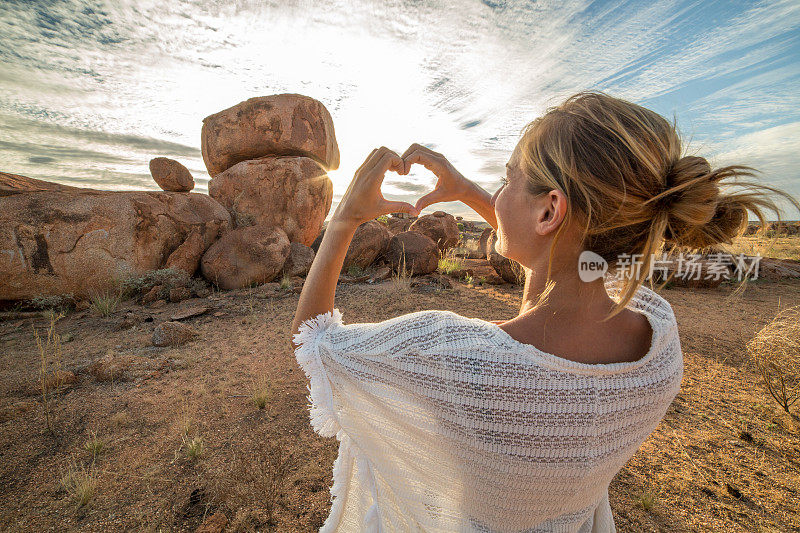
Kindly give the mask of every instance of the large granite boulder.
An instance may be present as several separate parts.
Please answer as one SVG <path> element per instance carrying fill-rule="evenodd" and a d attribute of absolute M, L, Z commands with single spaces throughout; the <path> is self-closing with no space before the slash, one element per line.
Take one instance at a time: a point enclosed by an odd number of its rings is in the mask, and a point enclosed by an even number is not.
<path fill-rule="evenodd" d="M 208 248 L 201 260 L 201 270 L 205 278 L 223 289 L 235 289 L 272 281 L 281 270 L 290 252 L 290 242 L 284 231 L 276 226 L 261 224 L 257 225 L 237 228 L 226 233 Z"/>
<path fill-rule="evenodd" d="M 332 183 L 321 166 L 314 160 L 304 157 L 265 157 L 240 162 L 211 179 L 208 193 L 230 211 L 237 226 L 264 224 L 282 227 L 291 242 L 299 242 L 308 246 L 312 244 L 322 228 L 322 224 L 332 204 L 333 192 Z"/>
<path fill-rule="evenodd" d="M 525 276 L 524 270 L 520 264 L 499 254 L 496 250 L 495 245 L 497 241 L 497 237 L 496 233 L 493 229 L 486 242 L 487 259 L 491 265 L 502 279 L 508 283 L 513 283 L 520 284 L 524 282 Z"/>
<path fill-rule="evenodd" d="M 252 98 L 205 118 L 201 134 L 201 148 L 203 158 L 209 173 L 213 177 L 239 162 L 271 155 L 295 155 L 313 158 L 329 171 L 339 167 L 339 152 L 331 116 L 323 104 L 312 98 L 297 94 L 279 94 Z"/>
<path fill-rule="evenodd" d="M 437 211 L 432 214 L 422 216 L 416 219 L 408 228 L 409 231 L 416 231 L 427 236 L 437 243 L 439 249 L 443 251 L 458 245 L 460 235 L 458 226 L 454 216 L 442 211 Z"/>
<path fill-rule="evenodd" d="M 39 180 L 28 180 L 17 175 L 18 187 L 5 187 L 5 196 L 0 197 L 0 300 L 28 299 L 38 296 L 72 293 L 76 297 L 90 297 L 94 292 L 105 290 L 126 277 L 143 275 L 147 271 L 163 268 L 168 258 L 195 232 L 194 247 L 206 249 L 231 223 L 229 213 L 216 201 L 204 194 L 151 191 L 104 191 L 56 186 L 51 190 L 34 190 L 42 186 Z"/>
<path fill-rule="evenodd" d="M 8 173 L 0 172 L 0 197 L 9 196 L 23 192 L 44 191 L 69 191 L 94 190 L 92 189 L 84 189 L 77 187 L 69 186 L 28 177 Z"/>
<path fill-rule="evenodd" d="M 385 253 L 388 248 L 389 242 L 391 235 L 388 229 L 382 224 L 375 220 L 370 220 L 360 225 L 356 230 L 350 244 L 343 263 L 343 271 L 347 271 L 348 267 L 355 266 L 366 269 L 378 258 Z"/>
<path fill-rule="evenodd" d="M 315 257 L 315 251 L 311 248 L 300 243 L 292 242 L 290 245 L 290 252 L 282 268 L 281 273 L 290 277 L 299 276 L 306 276 L 308 273 Z"/>
<path fill-rule="evenodd" d="M 412 219 L 405 218 L 401 218 L 392 216 L 388 220 L 386 226 L 389 231 L 392 235 L 395 235 L 402 232 L 407 231 L 413 222 Z"/>
<path fill-rule="evenodd" d="M 192 190 L 195 184 L 192 176 L 189 170 L 178 161 L 164 157 L 158 157 L 150 160 L 149 169 L 154 180 L 164 191 L 179 192 L 187 192 Z"/>
<path fill-rule="evenodd" d="M 488 248 L 487 244 L 489 240 L 494 233 L 494 229 L 490 227 L 484 229 L 480 236 L 479 240 L 478 249 L 482 254 L 482 258 L 487 258 L 487 254 Z"/>
<path fill-rule="evenodd" d="M 393 269 L 399 272 L 403 266 L 407 272 L 417 275 L 428 274 L 438 269 L 439 250 L 435 242 L 428 237 L 420 233 L 412 231 L 405 231 L 393 236 L 390 240 L 388 249 L 385 255 L 387 260 L 391 264 Z"/>

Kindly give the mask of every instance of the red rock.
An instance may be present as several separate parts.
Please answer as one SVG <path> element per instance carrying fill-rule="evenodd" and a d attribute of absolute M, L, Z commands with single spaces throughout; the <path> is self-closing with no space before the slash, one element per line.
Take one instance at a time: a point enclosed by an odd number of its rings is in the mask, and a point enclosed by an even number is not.
<path fill-rule="evenodd" d="M 187 342 L 197 335 L 197 332 L 189 326 L 183 323 L 175 321 L 169 321 L 159 324 L 155 329 L 152 338 L 152 344 L 157 347 L 174 346 L 180 345 Z"/>
<path fill-rule="evenodd" d="M 399 218 L 391 217 L 388 221 L 386 226 L 389 231 L 392 235 L 395 235 L 402 232 L 407 231 L 413 222 L 414 221 L 406 218 Z"/>
<path fill-rule="evenodd" d="M 205 118 L 201 134 L 202 155 L 209 173 L 213 177 L 242 161 L 273 155 L 293 155 L 313 158 L 330 171 L 339 167 L 339 152 L 332 119 L 325 106 L 315 99 L 297 94 L 279 94 L 252 98 Z"/>
<path fill-rule="evenodd" d="M 140 276 L 148 271 L 161 269 L 172 252 L 178 248 L 192 231 L 198 231 L 208 244 L 230 226 L 230 214 L 217 202 L 205 194 L 152 191 L 102 191 L 87 189 L 61 189 L 14 193 L 0 198 L 0 300 L 18 300 L 41 296 L 71 293 L 78 299 L 90 297 L 93 292 L 109 288 L 126 276 Z M 38 186 L 36 181 L 30 180 L 31 186 Z"/>
<path fill-rule="evenodd" d="M 405 270 L 417 275 L 428 274 L 438 269 L 439 251 L 434 241 L 421 233 L 410 231 L 406 231 L 397 234 L 390 239 L 388 251 L 384 254 L 394 270 L 399 271 L 404 264 Z"/>
<path fill-rule="evenodd" d="M 430 215 L 425 215 L 420 217 L 412 223 L 408 229 L 410 231 L 415 231 L 424 234 L 436 242 L 440 250 L 444 251 L 458 244 L 460 235 L 455 217 L 442 211 L 437 211 Z"/>
<path fill-rule="evenodd" d="M 488 261 L 502 279 L 509 283 L 523 284 L 525 280 L 524 278 L 525 274 L 523 269 L 520 264 L 497 253 L 495 246 L 497 239 L 496 234 L 493 229 L 486 243 L 487 257 Z"/>
<path fill-rule="evenodd" d="M 201 231 L 196 229 L 191 231 L 184 241 L 169 256 L 165 264 L 165 268 L 172 268 L 184 271 L 190 278 L 196 272 L 202 255 L 211 243 L 206 241 Z"/>
<path fill-rule="evenodd" d="M 370 220 L 360 225 L 356 230 L 347 251 L 343 264 L 342 272 L 346 272 L 349 267 L 356 266 L 362 269 L 366 269 L 380 256 L 387 250 L 391 235 L 388 229 L 382 224 L 375 220 Z"/>
<path fill-rule="evenodd" d="M 150 171 L 154 180 L 164 191 L 181 192 L 187 192 L 192 190 L 195 184 L 192 176 L 188 169 L 178 161 L 164 157 L 158 157 L 151 160 L 149 164 Z"/>
<path fill-rule="evenodd" d="M 283 266 L 290 251 L 290 243 L 285 233 L 278 227 L 267 225 L 259 225 L 238 228 L 227 233 L 208 248 L 201 261 L 201 270 L 205 278 L 223 289 L 235 289 L 268 282 L 277 276 Z"/>
<path fill-rule="evenodd" d="M 0 197 L 9 196 L 26 192 L 41 191 L 74 191 L 89 190 L 79 188 L 27 177 L 8 173 L 0 172 Z"/>
<path fill-rule="evenodd" d="M 309 247 L 300 243 L 292 242 L 290 245 L 290 252 L 282 268 L 281 273 L 290 276 L 307 276 L 315 256 L 315 252 Z"/>
<path fill-rule="evenodd" d="M 321 166 L 313 160 L 305 157 L 266 157 L 241 162 L 214 177 L 209 183 L 209 195 L 218 201 L 230 211 L 237 226 L 263 224 L 281 227 L 286 233 L 290 241 L 310 246 L 319 234 L 324 220 L 332 204 L 333 192 L 332 183 Z"/>
<path fill-rule="evenodd" d="M 191 298 L 191 290 L 187 287 L 172 287 L 169 292 L 169 301 L 174 303 L 182 301 Z"/>

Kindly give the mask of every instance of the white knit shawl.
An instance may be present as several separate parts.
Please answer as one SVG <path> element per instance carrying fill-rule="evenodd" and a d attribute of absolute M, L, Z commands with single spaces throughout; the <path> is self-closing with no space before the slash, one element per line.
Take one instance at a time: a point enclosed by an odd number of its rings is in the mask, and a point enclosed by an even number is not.
<path fill-rule="evenodd" d="M 656 427 L 679 389 L 683 371 L 682 354 L 674 314 L 667 300 L 643 285 L 627 307 L 646 315 L 654 332 L 648 355 L 632 363 L 586 364 L 564 359 L 519 342 L 493 323 L 440 310 L 419 311 L 376 323 L 343 324 L 338 308 L 304 322 L 295 336 L 297 360 L 308 377 L 311 425 L 318 434 L 339 439 L 339 454 L 333 465 L 332 509 L 320 532 L 396 531 L 471 532 L 615 532 L 608 499 L 608 483 Z M 607 283 L 608 294 L 618 302 L 618 288 Z"/>

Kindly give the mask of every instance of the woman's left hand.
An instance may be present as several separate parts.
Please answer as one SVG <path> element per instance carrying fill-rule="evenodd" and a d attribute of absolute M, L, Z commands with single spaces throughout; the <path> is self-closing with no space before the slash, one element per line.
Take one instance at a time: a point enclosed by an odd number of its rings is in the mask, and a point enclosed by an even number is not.
<path fill-rule="evenodd" d="M 390 169 L 402 175 L 406 174 L 404 162 L 395 152 L 385 147 L 374 149 L 355 173 L 354 177 L 331 219 L 331 223 L 336 222 L 356 226 L 382 215 L 395 212 L 403 212 L 417 217 L 419 213 L 414 206 L 406 202 L 385 200 L 380 190 L 385 173 Z"/>

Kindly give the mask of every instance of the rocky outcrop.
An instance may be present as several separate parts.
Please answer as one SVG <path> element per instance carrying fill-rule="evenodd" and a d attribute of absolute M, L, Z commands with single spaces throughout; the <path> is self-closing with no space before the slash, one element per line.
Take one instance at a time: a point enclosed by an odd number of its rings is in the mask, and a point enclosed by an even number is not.
<path fill-rule="evenodd" d="M 435 242 L 428 237 L 420 233 L 412 231 L 405 231 L 393 236 L 390 240 L 388 249 L 385 255 L 387 260 L 395 271 L 399 271 L 404 267 L 406 271 L 418 275 L 431 273 L 438 268 L 439 250 Z"/>
<path fill-rule="evenodd" d="M 149 164 L 149 169 L 154 180 L 164 191 L 179 192 L 187 192 L 192 190 L 195 184 L 192 176 L 188 169 L 178 161 L 164 157 L 158 157 L 151 160 Z"/>
<path fill-rule="evenodd" d="M 152 344 L 157 347 L 176 346 L 183 344 L 189 341 L 198 334 L 191 326 L 177 321 L 168 321 L 160 324 L 155 328 L 152 337 Z"/>
<path fill-rule="evenodd" d="M 370 220 L 360 225 L 356 230 L 347 251 L 343 264 L 343 271 L 346 272 L 349 267 L 356 266 L 362 269 L 366 269 L 378 258 L 384 254 L 388 248 L 389 242 L 391 235 L 386 227 L 376 220 Z"/>
<path fill-rule="evenodd" d="M 71 293 L 76 297 L 88 297 L 126 277 L 141 275 L 148 271 L 163 268 L 168 258 L 195 232 L 194 247 L 206 249 L 231 223 L 230 214 L 217 202 L 204 194 L 151 191 L 103 191 L 88 189 L 52 187 L 45 182 L 18 177 L 14 192 L 7 186 L 5 196 L 0 197 L 0 300 L 28 299 L 37 296 Z"/>
<path fill-rule="evenodd" d="M 292 242 L 298 242 L 308 246 L 313 243 L 332 204 L 333 192 L 332 184 L 325 171 L 316 161 L 305 157 L 264 157 L 240 162 L 214 177 L 209 183 L 209 194 L 223 205 L 231 212 L 236 226 L 263 224 L 281 227 Z"/>
<path fill-rule="evenodd" d="M 8 173 L 0 172 L 0 197 L 9 196 L 26 192 L 43 191 L 72 191 L 91 190 L 56 183 Z"/>
<path fill-rule="evenodd" d="M 307 276 L 315 256 L 314 250 L 307 246 L 293 241 L 290 245 L 290 251 L 281 271 L 281 273 L 290 277 L 295 276 Z"/>
<path fill-rule="evenodd" d="M 241 227 L 228 232 L 210 246 L 202 258 L 201 265 L 203 276 L 223 289 L 235 289 L 272 281 L 281 270 L 290 252 L 290 243 L 285 232 L 277 226 L 260 225 Z"/>
<path fill-rule="evenodd" d="M 323 104 L 312 98 L 297 94 L 279 94 L 252 98 L 205 118 L 201 134 L 201 148 L 203 158 L 209 173 L 213 177 L 242 161 L 273 155 L 290 155 L 303 156 L 315 159 L 327 170 L 335 170 L 339 165 L 339 152 L 331 116 Z"/>
<path fill-rule="evenodd" d="M 413 220 L 406 218 L 401 218 L 393 216 L 388 219 L 386 226 L 389 231 L 392 235 L 395 235 L 402 232 L 407 231 L 413 222 Z"/>
<path fill-rule="evenodd" d="M 427 236 L 437 243 L 439 249 L 443 251 L 458 245 L 460 235 L 458 226 L 455 217 L 443 211 L 437 211 L 432 214 L 422 216 L 417 219 L 409 226 L 408 230 L 418 232 Z"/>
<path fill-rule="evenodd" d="M 502 279 L 507 282 L 520 284 L 524 282 L 524 271 L 520 264 L 497 253 L 495 246 L 497 239 L 496 233 L 493 229 L 486 242 L 487 259 L 491 265 Z"/>
<path fill-rule="evenodd" d="M 169 256 L 166 261 L 165 268 L 172 268 L 182 270 L 190 277 L 196 272 L 201 258 L 208 246 L 202 234 L 198 229 L 194 229 L 186 238 Z"/>
<path fill-rule="evenodd" d="M 490 227 L 484 229 L 480 236 L 479 240 L 478 249 L 482 254 L 482 258 L 486 258 L 488 248 L 487 244 L 490 238 L 494 233 L 494 229 Z"/>

